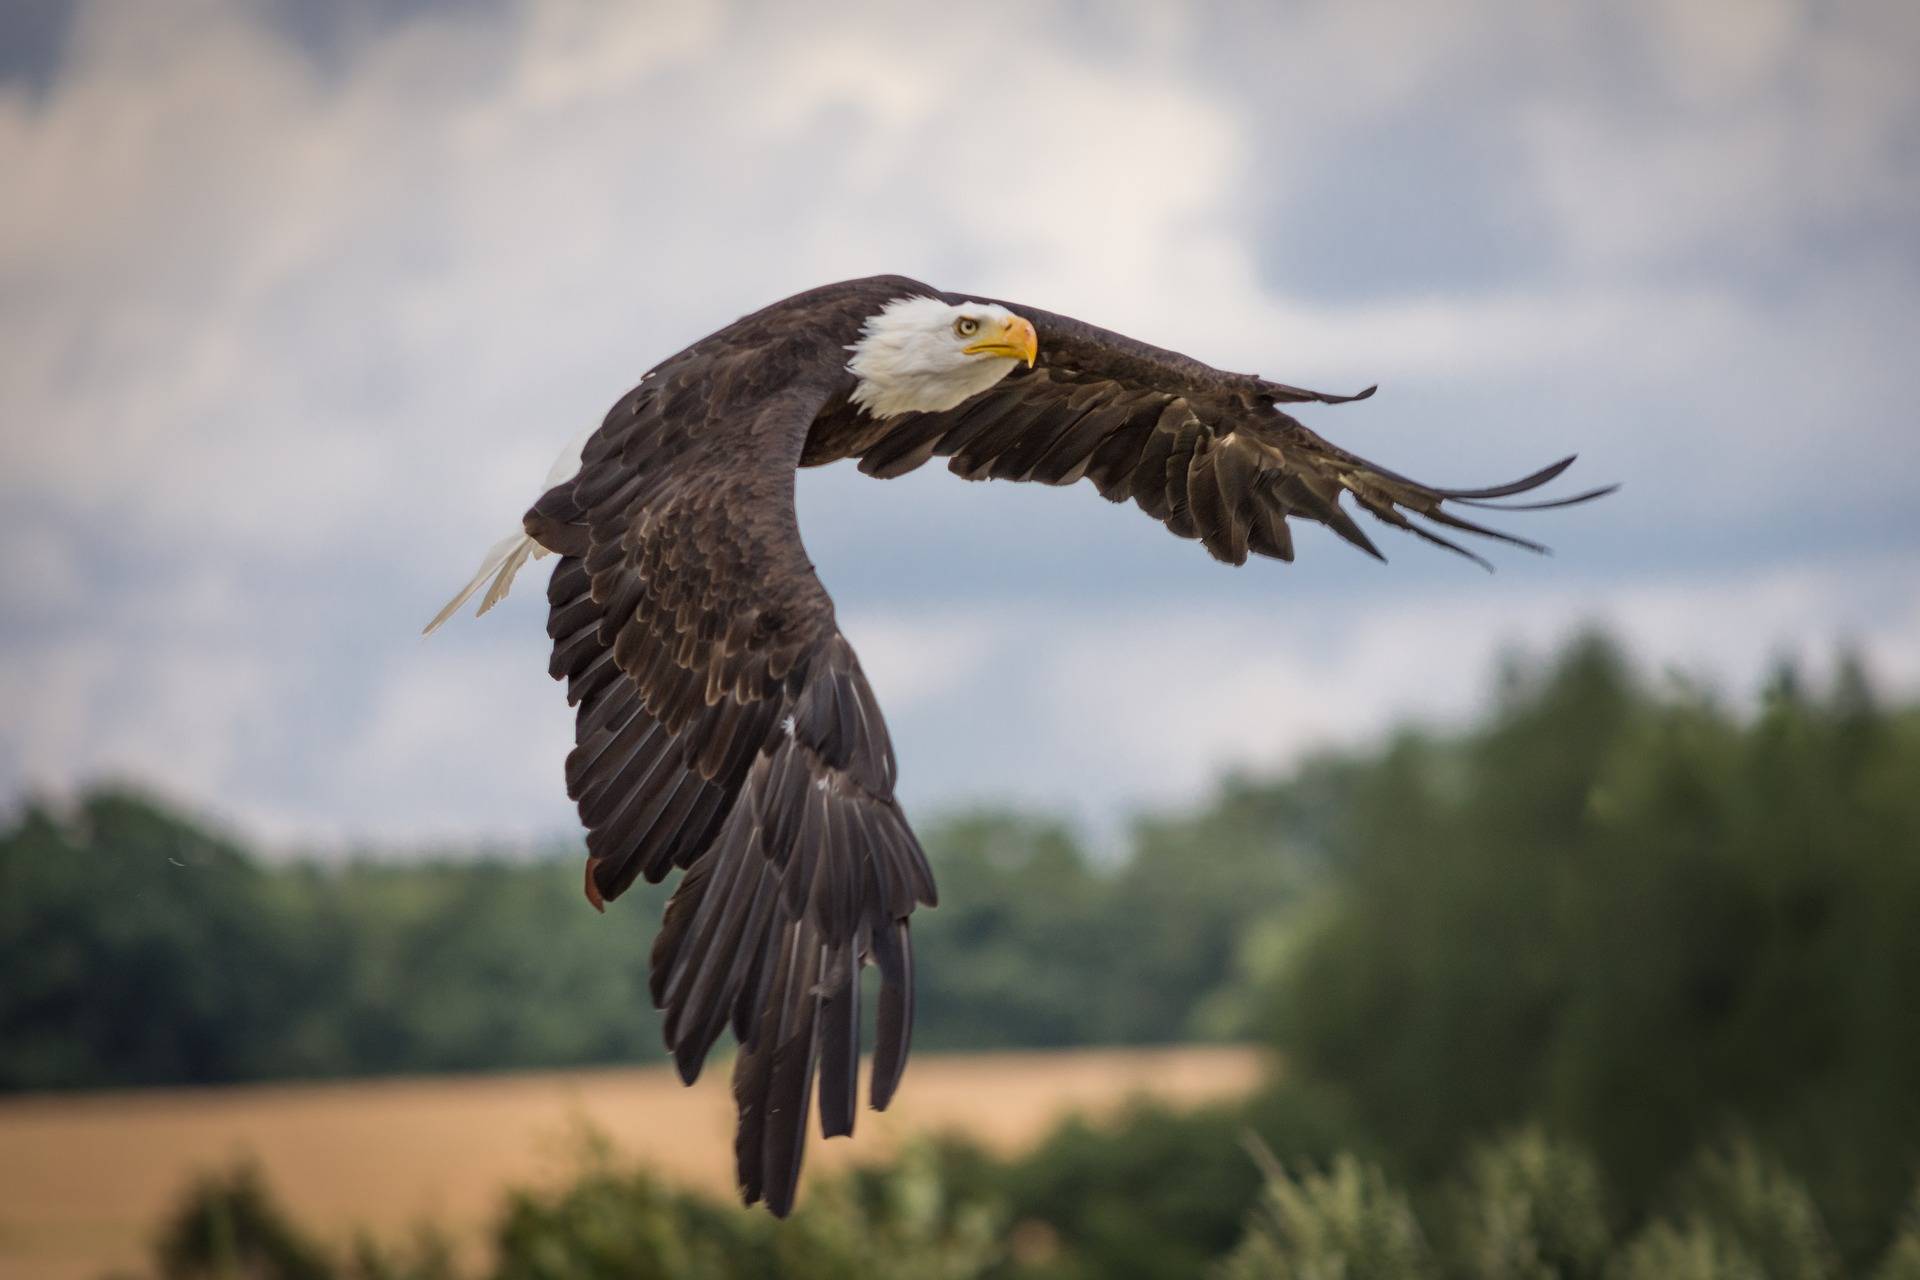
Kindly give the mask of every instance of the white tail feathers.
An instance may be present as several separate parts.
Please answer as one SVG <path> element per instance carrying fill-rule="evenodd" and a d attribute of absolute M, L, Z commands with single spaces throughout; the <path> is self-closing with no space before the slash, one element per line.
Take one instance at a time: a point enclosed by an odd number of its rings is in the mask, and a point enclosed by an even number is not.
<path fill-rule="evenodd" d="M 548 550 L 523 533 L 515 533 L 496 543 L 487 553 L 475 575 L 441 610 L 424 628 L 423 634 L 431 634 L 450 618 L 492 577 L 492 582 L 476 611 L 476 616 L 484 614 L 507 595 L 516 574 L 529 558 L 539 558 L 548 554 Z"/>
<path fill-rule="evenodd" d="M 423 629 L 423 635 L 430 635 L 455 614 L 491 576 L 493 581 L 476 611 L 476 616 L 484 614 L 507 595 L 516 574 L 529 558 L 538 559 L 550 552 L 524 533 L 516 532 L 498 542 L 488 551 L 475 575 Z M 548 474 L 545 487 L 549 489 L 572 478 L 581 468 L 583 448 L 595 430 L 590 426 L 578 434 L 561 454 Z"/>

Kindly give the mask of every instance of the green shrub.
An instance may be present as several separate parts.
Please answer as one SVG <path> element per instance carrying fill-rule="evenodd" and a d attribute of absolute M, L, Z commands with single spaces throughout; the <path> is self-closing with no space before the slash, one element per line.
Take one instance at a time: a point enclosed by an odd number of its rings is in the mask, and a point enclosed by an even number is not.
<path fill-rule="evenodd" d="M 244 1163 L 228 1171 L 204 1176 L 191 1184 L 178 1207 L 163 1228 L 156 1247 L 157 1271 L 164 1280 L 330 1280 L 335 1272 L 324 1250 L 289 1219 L 270 1193 L 257 1166 Z"/>
<path fill-rule="evenodd" d="M 1004 1166 L 1002 1178 L 1016 1241 L 1029 1242 L 1023 1256 L 1040 1255 L 1024 1274 L 1075 1280 L 1153 1280 L 1196 1275 L 1233 1245 L 1259 1184 L 1259 1174 L 1239 1149 L 1239 1136 L 1247 1124 L 1244 1107 L 1225 1105 L 1182 1111 L 1142 1102 L 1099 1124 L 1075 1118 L 1062 1123 L 1036 1150 Z"/>
<path fill-rule="evenodd" d="M 1477 1148 L 1470 1158 L 1462 1185 L 1442 1201 L 1452 1209 L 1449 1252 L 1457 1274 L 1477 1280 L 1586 1280 L 1601 1274 L 1611 1243 L 1600 1173 L 1589 1154 L 1530 1128 Z"/>
<path fill-rule="evenodd" d="M 1759 1266 L 1769 1280 L 1831 1280 L 1840 1274 L 1839 1264 L 1821 1217 L 1803 1183 L 1745 1139 L 1741 1138 L 1703 1150 L 1682 1180 L 1678 1203 L 1699 1219 L 1710 1222 L 1723 1237 L 1736 1245 Z"/>
<path fill-rule="evenodd" d="M 733 1277 L 777 1274 L 772 1222 L 767 1217 L 670 1188 L 642 1169 L 617 1167 L 604 1147 L 589 1153 L 575 1179 L 555 1191 L 517 1191 L 510 1198 L 495 1233 L 496 1280 L 729 1280 Z"/>
<path fill-rule="evenodd" d="M 1661 1220 L 1638 1233 L 1607 1272 L 1607 1280 L 1773 1280 L 1750 1254 L 1714 1231 L 1709 1224 L 1695 1221 L 1683 1229 Z"/>
<path fill-rule="evenodd" d="M 909 1144 L 892 1163 L 812 1181 L 794 1217 L 782 1223 L 757 1210 L 668 1188 L 642 1169 L 619 1167 L 603 1144 L 591 1146 L 575 1180 L 553 1192 L 522 1192 L 512 1197 L 496 1236 L 498 1280 L 745 1280 L 769 1275 L 791 1280 L 888 1280 L 901 1275 L 936 1280 L 976 1280 L 999 1258 L 1001 1217 L 997 1203 L 955 1190 L 945 1175 L 946 1149 L 934 1143 Z"/>
<path fill-rule="evenodd" d="M 971 1280 L 984 1275 L 1001 1258 L 1004 1212 L 996 1201 L 960 1194 L 946 1174 L 945 1149 L 934 1143 L 909 1143 L 890 1165 L 865 1167 L 813 1187 L 788 1227 L 775 1232 L 778 1275 L 795 1280 L 890 1280 L 894 1277 L 913 1277 L 917 1280 Z"/>
<path fill-rule="evenodd" d="M 1335 1158 L 1329 1170 L 1292 1176 L 1257 1142 L 1253 1148 L 1266 1176 L 1245 1237 L 1220 1269 L 1223 1280 L 1429 1280 L 1439 1274 L 1435 1259 L 1408 1200 L 1377 1167 L 1344 1155 Z"/>
<path fill-rule="evenodd" d="M 405 1243 L 398 1245 L 384 1244 L 363 1233 L 354 1240 L 341 1271 L 344 1280 L 461 1280 L 462 1273 L 457 1265 L 455 1242 L 436 1228 L 424 1224 Z"/>
<path fill-rule="evenodd" d="M 1920 1280 L 1920 1187 L 1917 1187 L 1896 1227 L 1894 1236 L 1873 1275 L 1873 1280 Z"/>

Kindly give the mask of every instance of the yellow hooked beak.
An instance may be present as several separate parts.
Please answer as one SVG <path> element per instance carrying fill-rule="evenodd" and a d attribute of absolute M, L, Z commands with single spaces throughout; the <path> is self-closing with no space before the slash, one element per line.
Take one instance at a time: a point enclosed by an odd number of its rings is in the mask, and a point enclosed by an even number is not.
<path fill-rule="evenodd" d="M 1037 353 L 1037 334 L 1031 322 L 1020 316 L 1010 316 L 998 326 L 998 331 L 985 335 L 982 339 L 962 349 L 966 355 L 987 354 L 1022 360 L 1029 367 L 1033 366 Z"/>

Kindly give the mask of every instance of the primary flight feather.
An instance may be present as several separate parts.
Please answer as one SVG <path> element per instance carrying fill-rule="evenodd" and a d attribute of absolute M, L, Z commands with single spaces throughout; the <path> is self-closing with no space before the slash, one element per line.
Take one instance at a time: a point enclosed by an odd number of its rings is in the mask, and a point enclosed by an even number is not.
<path fill-rule="evenodd" d="M 1380 554 L 1342 498 L 1388 524 L 1480 561 L 1456 539 L 1468 534 L 1540 549 L 1460 514 L 1540 487 L 1563 472 L 1571 457 L 1503 486 L 1448 490 L 1413 481 L 1331 445 L 1279 408 L 1283 403 L 1356 401 L 1230 372 L 1064 317 L 883 276 L 826 285 L 773 304 L 706 337 L 648 372 L 554 473 L 517 534 L 493 548 L 473 579 L 426 628 L 431 632 L 491 579 L 480 612 L 499 600 L 529 556 L 559 555 L 549 586 L 551 667 L 578 713 L 565 781 L 587 831 L 586 897 L 599 908 L 633 884 L 683 869 L 652 951 L 651 990 L 677 1070 L 690 1083 L 724 1029 L 736 1036 L 737 1176 L 744 1198 L 786 1215 L 795 1198 L 815 1080 L 823 1135 L 851 1134 L 856 1108 L 862 968 L 875 966 L 880 986 L 869 1104 L 884 1109 L 902 1078 L 913 1019 L 911 912 L 936 902 L 928 861 L 895 797 L 896 761 L 878 704 L 803 548 L 794 511 L 794 470 L 852 457 L 870 476 L 900 476 L 939 455 L 960 476 L 1067 484 L 1084 478 L 1236 565 L 1252 554 L 1292 560 L 1291 517 L 1320 522 L 1371 555 Z M 1608 492 L 1600 489 L 1514 509 L 1571 505 Z"/>

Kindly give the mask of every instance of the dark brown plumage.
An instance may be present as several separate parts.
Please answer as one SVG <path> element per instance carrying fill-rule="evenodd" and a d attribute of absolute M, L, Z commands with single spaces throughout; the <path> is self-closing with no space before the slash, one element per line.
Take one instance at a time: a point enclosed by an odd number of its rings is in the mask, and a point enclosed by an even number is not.
<path fill-rule="evenodd" d="M 1559 475 L 1571 458 L 1508 485 L 1452 491 L 1419 484 L 1335 448 L 1276 407 L 1282 403 L 1354 401 L 1232 373 L 1067 318 L 1008 303 L 1038 331 L 1038 360 L 950 410 L 876 420 L 854 404 L 846 349 L 888 301 L 910 294 L 969 301 L 896 276 L 816 288 L 746 317 L 663 362 L 620 400 L 586 446 L 579 474 L 543 495 L 525 517 L 526 533 L 562 557 L 549 584 L 552 668 L 579 710 L 566 782 L 588 832 L 587 894 L 596 906 L 683 867 L 652 954 L 651 989 L 677 1069 L 690 1083 L 728 1025 L 742 1047 L 734 1071 L 737 1172 L 744 1197 L 784 1216 L 794 1200 L 816 1072 L 824 1135 L 853 1131 L 863 965 L 877 967 L 881 990 L 869 1103 L 883 1109 L 905 1069 L 912 1017 L 911 910 L 936 901 L 932 873 L 894 794 L 895 758 L 878 705 L 803 549 L 794 513 L 794 468 L 854 457 L 868 475 L 896 477 L 939 455 L 961 476 L 1065 484 L 1087 477 L 1111 501 L 1131 500 L 1172 530 L 1236 565 L 1253 553 L 1291 561 L 1290 516 L 1319 521 L 1374 556 L 1380 553 L 1340 503 L 1344 493 L 1379 519 L 1479 560 L 1436 528 L 1537 546 L 1462 518 L 1451 509 L 1527 492 Z M 1539 506 L 1585 501 L 1599 490 Z"/>

